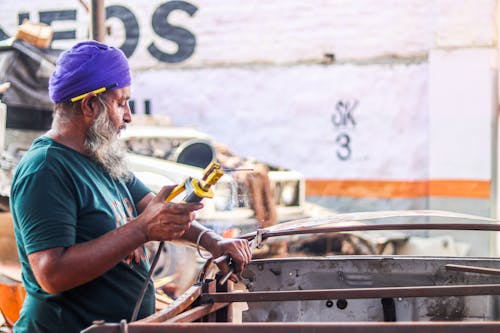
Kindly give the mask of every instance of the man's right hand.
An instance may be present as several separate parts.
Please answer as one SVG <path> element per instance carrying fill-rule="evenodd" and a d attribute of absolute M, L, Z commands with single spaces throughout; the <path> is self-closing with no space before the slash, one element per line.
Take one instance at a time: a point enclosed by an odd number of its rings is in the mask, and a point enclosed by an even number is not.
<path fill-rule="evenodd" d="M 195 219 L 195 211 L 202 208 L 204 204 L 198 203 L 174 203 L 165 201 L 169 194 L 176 186 L 165 186 L 160 191 L 149 203 L 137 218 L 137 222 L 142 224 L 143 230 L 146 237 L 146 241 L 151 241 L 172 240 L 177 239 L 183 236 L 185 232 L 191 226 L 191 222 Z"/>

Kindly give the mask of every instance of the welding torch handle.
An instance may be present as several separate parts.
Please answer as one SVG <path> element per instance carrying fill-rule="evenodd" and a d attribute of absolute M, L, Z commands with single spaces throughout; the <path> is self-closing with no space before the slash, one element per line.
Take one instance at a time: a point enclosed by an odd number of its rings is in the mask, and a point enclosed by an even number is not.
<path fill-rule="evenodd" d="M 185 190 L 185 185 L 186 184 L 182 183 L 178 185 L 170 192 L 170 193 L 166 199 L 165 201 L 168 202 L 172 201 L 174 198 Z"/>

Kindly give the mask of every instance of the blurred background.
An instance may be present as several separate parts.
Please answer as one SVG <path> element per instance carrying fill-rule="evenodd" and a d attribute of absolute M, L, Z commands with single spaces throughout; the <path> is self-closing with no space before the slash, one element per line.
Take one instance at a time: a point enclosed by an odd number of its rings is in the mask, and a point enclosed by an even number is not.
<path fill-rule="evenodd" d="M 167 1 L 103 0 L 105 14 L 104 41 L 121 48 L 129 58 L 133 73 L 132 106 L 136 114 L 168 116 L 173 125 L 194 127 L 228 146 L 237 154 L 299 172 L 305 181 L 305 201 L 340 213 L 379 210 L 434 209 L 497 217 L 497 173 L 498 35 L 498 0 L 318 0 L 310 1 L 288 0 L 249 1 L 209 0 Z M 14 37 L 23 19 L 47 24 L 53 32 L 49 48 L 68 49 L 77 41 L 89 39 L 93 1 L 42 0 L 29 2 L 2 0 L 0 15 L 0 41 Z M 455 237 L 473 242 L 472 253 L 489 253 L 495 246 L 495 237 L 459 233 Z M 441 231 L 428 231 L 426 235 L 438 235 Z"/>

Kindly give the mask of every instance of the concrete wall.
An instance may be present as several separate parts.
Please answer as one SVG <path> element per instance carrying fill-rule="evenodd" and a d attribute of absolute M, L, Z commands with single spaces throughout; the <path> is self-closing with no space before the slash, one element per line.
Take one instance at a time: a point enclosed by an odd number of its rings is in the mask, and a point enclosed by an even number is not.
<path fill-rule="evenodd" d="M 107 42 L 122 48 L 129 57 L 134 74 L 133 94 L 137 113 L 143 113 L 147 101 L 153 113 L 171 115 L 174 124 L 195 126 L 227 144 L 238 153 L 301 171 L 308 181 L 307 199 L 340 211 L 421 208 L 445 209 L 489 216 L 493 207 L 490 203 L 491 181 L 496 172 L 494 150 L 497 74 L 497 0 L 327 0 L 211 1 L 120 0 L 106 2 L 110 35 Z M 14 34 L 20 17 L 50 22 L 56 33 L 53 47 L 67 48 L 76 41 L 87 38 L 88 15 L 78 2 L 40 0 L 31 4 L 5 0 L 0 13 L 0 37 Z"/>

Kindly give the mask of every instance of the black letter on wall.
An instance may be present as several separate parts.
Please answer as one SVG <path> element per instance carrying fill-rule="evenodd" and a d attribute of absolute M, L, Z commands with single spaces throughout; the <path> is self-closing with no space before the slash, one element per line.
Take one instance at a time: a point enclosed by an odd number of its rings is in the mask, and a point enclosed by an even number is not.
<path fill-rule="evenodd" d="M 39 18 L 40 22 L 45 23 L 50 26 L 53 21 L 62 21 L 69 20 L 76 21 L 76 10 L 61 10 L 57 11 L 41 11 L 39 14 Z M 60 31 L 54 32 L 52 40 L 61 40 L 76 39 L 76 30 L 67 30 L 65 31 Z"/>
<path fill-rule="evenodd" d="M 29 21 L 30 15 L 30 14 L 26 12 L 22 12 L 18 14 L 18 25 L 21 25 L 24 19 L 28 19 Z M 10 38 L 10 36 L 6 33 L 4 31 L 1 27 L 0 30 L 0 41 Z"/>
<path fill-rule="evenodd" d="M 0 41 L 10 38 L 9 34 L 8 36 L 0 27 Z"/>
<path fill-rule="evenodd" d="M 162 5 L 153 13 L 152 24 L 153 29 L 157 34 L 165 39 L 170 40 L 178 44 L 178 51 L 173 54 L 163 53 L 153 42 L 147 47 L 152 56 L 162 62 L 175 63 L 182 62 L 191 56 L 194 52 L 196 41 L 195 36 L 189 31 L 183 28 L 177 27 L 169 24 L 167 19 L 170 13 L 175 10 L 182 10 L 186 12 L 192 17 L 197 10 L 197 7 L 189 3 L 182 1 L 171 1 Z"/>
<path fill-rule="evenodd" d="M 22 12 L 18 14 L 18 25 L 21 25 L 25 19 L 29 20 L 30 18 L 30 14 L 27 12 Z"/>
<path fill-rule="evenodd" d="M 106 7 L 106 17 L 107 19 L 115 17 L 119 19 L 123 22 L 125 30 L 125 39 L 124 43 L 119 47 L 123 51 L 127 58 L 131 56 L 136 49 L 139 41 L 140 29 L 137 20 L 135 16 L 128 8 L 117 5 Z"/>

